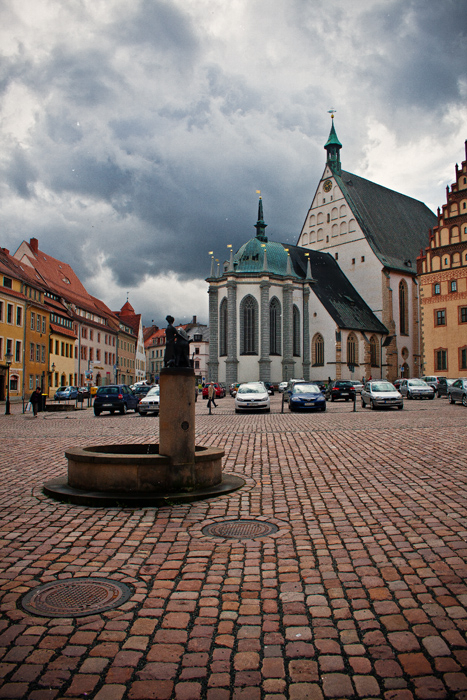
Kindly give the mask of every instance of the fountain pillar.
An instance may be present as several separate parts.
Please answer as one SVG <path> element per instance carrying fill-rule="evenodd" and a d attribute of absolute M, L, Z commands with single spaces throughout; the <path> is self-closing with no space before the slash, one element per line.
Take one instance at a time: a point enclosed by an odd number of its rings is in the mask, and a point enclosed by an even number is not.
<path fill-rule="evenodd" d="M 160 369 L 160 403 L 159 426 L 159 454 L 168 456 L 173 466 L 180 467 L 187 465 L 194 465 L 195 461 L 195 376 L 193 368 L 177 367 Z"/>

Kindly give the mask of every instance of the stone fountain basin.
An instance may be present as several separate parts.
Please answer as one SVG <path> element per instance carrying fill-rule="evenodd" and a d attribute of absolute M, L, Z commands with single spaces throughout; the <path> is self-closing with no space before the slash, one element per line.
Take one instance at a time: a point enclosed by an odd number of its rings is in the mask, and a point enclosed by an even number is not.
<path fill-rule="evenodd" d="M 195 447 L 195 463 L 173 466 L 170 457 L 159 454 L 159 446 L 156 442 L 149 444 L 101 445 L 82 448 L 73 448 L 66 451 L 65 455 L 68 460 L 68 486 L 77 489 L 96 492 L 113 492 L 162 493 L 166 494 L 210 488 L 222 483 L 222 459 L 224 451 L 216 448 L 199 446 Z"/>

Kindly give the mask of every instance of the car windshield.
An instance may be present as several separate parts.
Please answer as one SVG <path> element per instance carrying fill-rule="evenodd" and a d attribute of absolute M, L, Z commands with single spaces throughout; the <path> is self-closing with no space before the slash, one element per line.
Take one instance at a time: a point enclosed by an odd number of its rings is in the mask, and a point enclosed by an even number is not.
<path fill-rule="evenodd" d="M 339 381 L 334 384 L 338 387 L 352 387 L 353 385 L 353 383 L 349 381 Z"/>
<path fill-rule="evenodd" d="M 238 392 L 240 394 L 248 394 L 265 393 L 265 389 L 263 385 L 257 384 L 244 384 L 239 387 Z"/>
<path fill-rule="evenodd" d="M 154 386 L 156 387 L 153 387 L 148 391 L 147 396 L 150 396 L 159 395 L 160 391 L 160 387 L 158 386 Z"/>
<path fill-rule="evenodd" d="M 419 379 L 411 379 L 413 380 L 409 380 L 408 383 L 411 386 L 427 386 L 425 382 L 423 380 Z"/>
<path fill-rule="evenodd" d="M 107 394 L 105 395 L 112 394 L 116 394 L 120 393 L 120 389 L 118 387 L 112 386 L 114 387 L 100 387 L 97 392 L 97 394 Z"/>
<path fill-rule="evenodd" d="M 395 391 L 395 387 L 389 382 L 379 382 L 369 385 L 371 386 L 371 390 L 377 392 L 393 392 Z"/>
<path fill-rule="evenodd" d="M 293 388 L 292 394 L 316 394 L 320 393 L 319 387 L 315 384 L 296 384 Z"/>

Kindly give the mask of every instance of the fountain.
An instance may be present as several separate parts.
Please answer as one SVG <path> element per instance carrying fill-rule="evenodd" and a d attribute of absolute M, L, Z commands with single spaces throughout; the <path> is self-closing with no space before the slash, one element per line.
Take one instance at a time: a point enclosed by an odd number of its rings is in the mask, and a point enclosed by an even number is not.
<path fill-rule="evenodd" d="M 158 506 L 170 503 L 183 503 L 226 494 L 238 489 L 246 483 L 240 477 L 222 473 L 223 450 L 211 447 L 195 446 L 195 376 L 192 367 L 171 366 L 162 368 L 160 374 L 160 443 L 112 445 L 102 445 L 70 449 L 65 452 L 68 462 L 68 476 L 47 481 L 43 487 L 44 493 L 58 500 L 84 505 L 99 506 L 123 505 L 128 506 Z"/>

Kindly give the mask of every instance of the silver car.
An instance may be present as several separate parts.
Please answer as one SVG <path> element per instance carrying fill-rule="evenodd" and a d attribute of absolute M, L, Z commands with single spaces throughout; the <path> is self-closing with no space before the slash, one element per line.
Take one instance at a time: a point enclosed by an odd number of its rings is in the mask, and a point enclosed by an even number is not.
<path fill-rule="evenodd" d="M 398 389 L 401 394 L 409 399 L 421 398 L 434 399 L 435 395 L 435 390 L 424 381 L 418 378 L 414 378 L 410 379 L 403 379 L 400 384 Z"/>
<path fill-rule="evenodd" d="M 447 389 L 449 401 L 452 405 L 457 401 L 461 402 L 464 407 L 467 407 L 467 379 L 458 379 L 452 383 Z"/>
<path fill-rule="evenodd" d="M 401 411 L 403 408 L 403 398 L 400 392 L 396 389 L 392 383 L 382 380 L 368 382 L 361 391 L 361 401 L 362 409 L 369 405 L 372 409 L 381 408 L 397 407 Z"/>
<path fill-rule="evenodd" d="M 149 389 L 149 390 L 140 400 L 137 407 L 137 410 L 140 415 L 157 414 L 159 413 L 160 395 L 160 387 L 161 386 L 157 385 Z"/>

